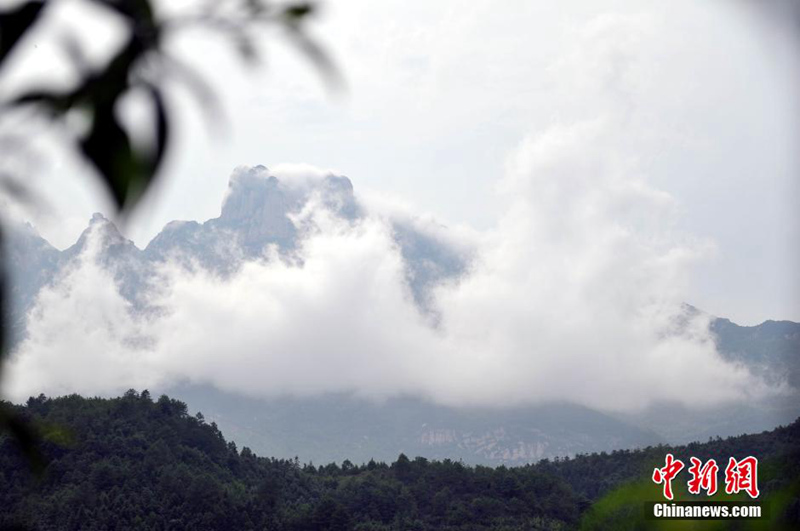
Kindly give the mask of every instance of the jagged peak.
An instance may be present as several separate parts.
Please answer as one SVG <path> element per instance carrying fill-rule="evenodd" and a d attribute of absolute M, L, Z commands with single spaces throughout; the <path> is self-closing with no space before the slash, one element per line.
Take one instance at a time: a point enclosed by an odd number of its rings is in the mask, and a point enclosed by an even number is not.
<path fill-rule="evenodd" d="M 99 211 L 92 214 L 87 227 L 81 234 L 76 243 L 66 250 L 71 253 L 85 248 L 88 240 L 90 236 L 99 237 L 102 246 L 106 247 L 122 245 L 128 247 L 135 247 L 135 243 L 123 236 L 115 224 Z"/>
<path fill-rule="evenodd" d="M 125 239 L 120 232 L 115 224 L 101 213 L 96 212 L 91 215 L 87 229 L 84 232 L 90 231 L 94 229 L 101 230 L 105 234 L 123 239 Z"/>
<path fill-rule="evenodd" d="M 222 205 L 221 218 L 226 219 L 240 219 L 251 215 L 256 211 L 261 209 L 270 196 L 275 194 L 282 195 L 278 180 L 275 176 L 271 175 L 265 166 L 260 165 L 255 167 L 240 166 L 234 170 L 229 180 L 228 189 Z"/>
<path fill-rule="evenodd" d="M 321 192 L 324 201 L 334 207 L 349 218 L 356 214 L 352 182 L 345 176 L 336 174 L 329 170 L 323 170 L 308 166 L 279 166 L 275 172 L 262 165 L 252 167 L 242 166 L 235 168 L 229 180 L 228 190 L 222 205 L 220 220 L 224 222 L 235 222 L 262 218 L 266 209 L 282 215 L 302 205 L 313 192 Z"/>

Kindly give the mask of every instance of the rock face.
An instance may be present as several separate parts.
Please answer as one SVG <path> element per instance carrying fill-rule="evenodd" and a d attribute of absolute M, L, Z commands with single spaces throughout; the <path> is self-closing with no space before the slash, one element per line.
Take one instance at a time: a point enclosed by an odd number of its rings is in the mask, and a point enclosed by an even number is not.
<path fill-rule="evenodd" d="M 243 260 L 261 257 L 269 246 L 273 245 L 285 254 L 295 249 L 300 231 L 291 218 L 311 200 L 319 201 L 335 215 L 348 220 L 358 219 L 360 211 L 354 196 L 351 182 L 347 177 L 330 174 L 315 182 L 301 186 L 294 186 L 283 183 L 264 166 L 251 167 L 241 167 L 236 169 L 230 179 L 227 194 L 223 202 L 220 216 L 201 223 L 190 221 L 175 221 L 170 223 L 150 243 L 145 250 L 148 258 L 156 260 L 171 258 L 196 261 L 199 265 L 222 273 L 233 271 Z"/>
<path fill-rule="evenodd" d="M 270 243 L 275 243 L 284 248 L 292 246 L 297 235 L 296 228 L 287 215 L 300 209 L 305 199 L 297 194 L 293 194 L 282 185 L 275 176 L 271 176 L 263 166 L 250 169 L 238 169 L 231 178 L 229 185 L 229 192 L 223 203 L 220 217 L 206 223 L 212 227 L 229 231 L 238 237 L 240 245 L 248 256 L 255 256 L 263 252 L 264 246 Z"/>

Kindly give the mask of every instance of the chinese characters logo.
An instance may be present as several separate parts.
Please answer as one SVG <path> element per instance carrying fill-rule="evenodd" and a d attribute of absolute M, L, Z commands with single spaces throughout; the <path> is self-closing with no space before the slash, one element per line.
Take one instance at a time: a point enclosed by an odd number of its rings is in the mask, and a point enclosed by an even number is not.
<path fill-rule="evenodd" d="M 730 457 L 724 472 L 725 490 L 726 494 L 734 494 L 745 491 L 750 497 L 756 499 L 759 495 L 757 480 L 758 459 L 753 456 L 749 456 L 740 460 Z M 713 496 L 717 491 L 717 476 L 719 467 L 713 458 L 704 463 L 696 457 L 691 457 L 688 471 L 691 477 L 687 483 L 688 492 L 692 494 L 699 494 L 704 490 L 708 496 Z M 667 453 L 665 460 L 665 466 L 661 468 L 655 468 L 652 477 L 654 483 L 663 485 L 663 496 L 669 500 L 673 500 L 672 482 L 685 467 L 684 463 L 679 459 L 675 459 L 672 453 Z"/>

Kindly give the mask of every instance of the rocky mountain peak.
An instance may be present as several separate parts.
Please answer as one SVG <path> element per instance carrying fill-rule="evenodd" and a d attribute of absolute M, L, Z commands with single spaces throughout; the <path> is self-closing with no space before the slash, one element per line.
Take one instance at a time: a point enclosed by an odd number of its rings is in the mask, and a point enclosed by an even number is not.
<path fill-rule="evenodd" d="M 271 175 L 266 167 L 260 165 L 252 168 L 240 167 L 235 169 L 229 181 L 227 194 L 223 202 L 220 220 L 230 223 L 251 222 L 269 217 L 269 213 L 279 211 L 284 214 L 290 202 L 286 191 L 275 176 Z"/>
<path fill-rule="evenodd" d="M 228 192 L 223 203 L 220 217 L 208 222 L 212 228 L 220 228 L 234 232 L 248 255 L 261 253 L 266 243 L 277 243 L 282 247 L 290 246 L 295 238 L 296 230 L 288 215 L 300 207 L 302 198 L 293 193 L 263 166 L 237 168 L 230 178 Z"/>
<path fill-rule="evenodd" d="M 213 227 L 235 232 L 246 254 L 260 254 L 266 244 L 275 243 L 283 249 L 293 247 L 297 234 L 297 229 L 290 218 L 291 214 L 302 209 L 308 200 L 315 197 L 326 207 L 347 219 L 356 219 L 359 211 L 350 180 L 346 177 L 330 173 L 303 179 L 277 176 L 262 164 L 254 167 L 241 166 L 235 169 L 229 181 L 228 191 L 223 203 L 220 217 L 209 222 Z"/>
<path fill-rule="evenodd" d="M 309 198 L 316 194 L 325 206 L 345 217 L 351 219 L 357 216 L 358 210 L 351 181 L 346 177 L 331 172 L 306 179 L 295 179 L 276 176 L 265 166 L 260 165 L 253 167 L 241 166 L 235 169 L 229 180 L 228 191 L 223 203 L 219 221 L 225 225 L 250 224 L 270 224 L 292 212 L 300 209 Z"/>
<path fill-rule="evenodd" d="M 343 217 L 351 220 L 357 218 L 361 213 L 354 195 L 352 182 L 345 176 L 340 176 L 330 173 L 321 181 L 320 188 L 325 206 Z"/>
<path fill-rule="evenodd" d="M 95 212 L 90 219 L 87 228 L 83 231 L 75 245 L 66 251 L 72 250 L 76 251 L 84 249 L 90 236 L 99 237 L 99 244 L 101 248 L 117 247 L 135 247 L 134 243 L 122 235 L 114 223 L 99 212 Z"/>

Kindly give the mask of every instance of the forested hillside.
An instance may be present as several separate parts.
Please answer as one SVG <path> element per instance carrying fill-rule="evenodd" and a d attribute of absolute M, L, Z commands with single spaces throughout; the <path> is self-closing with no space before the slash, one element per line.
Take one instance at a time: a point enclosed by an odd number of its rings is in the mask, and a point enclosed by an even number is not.
<path fill-rule="evenodd" d="M 26 406 L 12 406 L 36 425 L 44 440 L 44 452 L 49 462 L 43 474 L 37 478 L 10 438 L 0 439 L 0 528 L 49 529 L 275 529 L 279 530 L 500 529 L 568 529 L 587 526 L 586 515 L 594 516 L 592 503 L 628 483 L 648 479 L 654 465 L 662 465 L 666 447 L 583 456 L 515 468 L 471 467 L 449 460 L 410 459 L 402 455 L 392 464 L 374 462 L 358 465 L 348 462 L 319 466 L 257 456 L 226 441 L 216 426 L 189 414 L 185 403 L 164 396 L 154 401 L 147 392 L 130 391 L 116 400 L 75 397 L 30 399 Z M 800 508 L 797 485 L 800 474 L 800 423 L 765 433 L 669 449 L 686 460 L 691 455 L 724 461 L 729 455 L 755 454 L 762 462 L 760 483 L 764 497 L 780 494 L 782 502 L 776 513 L 789 524 Z M 647 493 L 657 500 L 658 487 L 650 484 Z"/>

